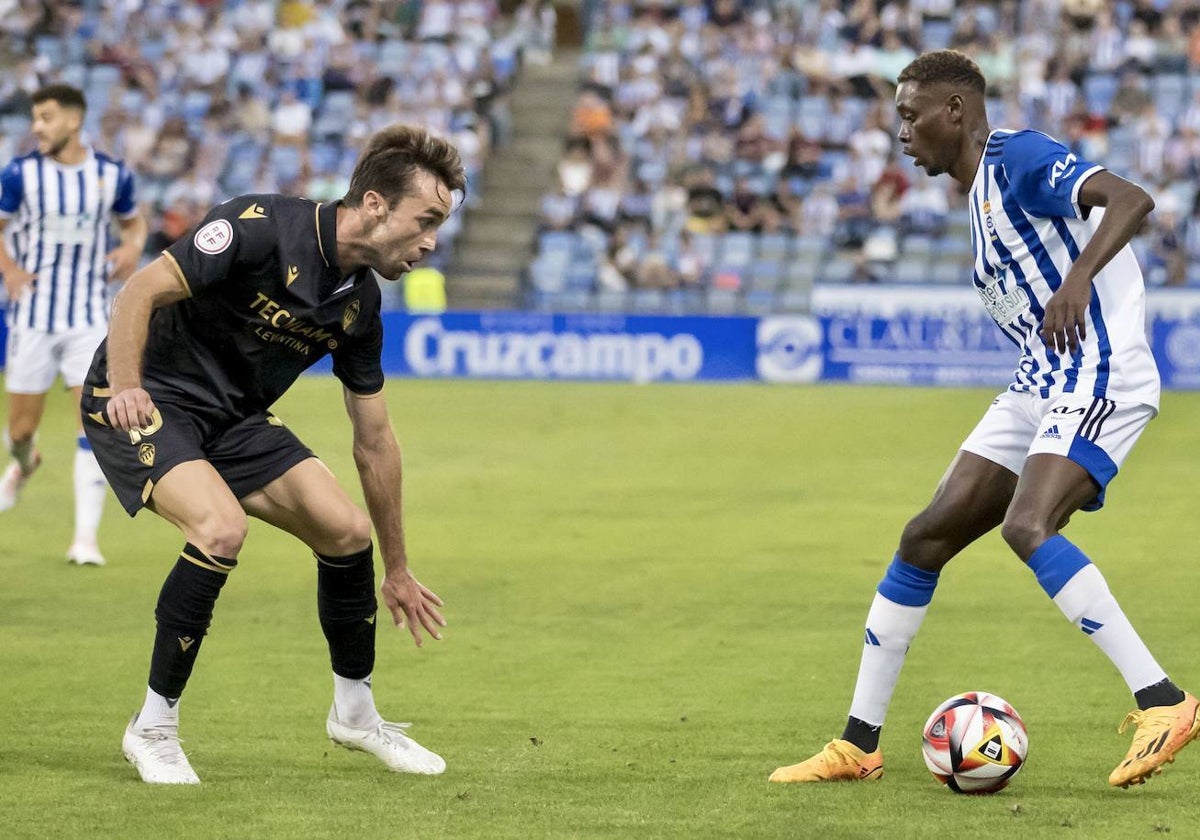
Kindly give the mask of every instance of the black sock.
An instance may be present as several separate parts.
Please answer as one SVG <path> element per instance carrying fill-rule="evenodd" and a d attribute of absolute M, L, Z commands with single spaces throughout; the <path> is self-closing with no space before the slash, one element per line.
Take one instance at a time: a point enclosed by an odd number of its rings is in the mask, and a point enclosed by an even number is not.
<path fill-rule="evenodd" d="M 1158 706 L 1172 706 L 1184 700 L 1184 692 L 1175 685 L 1171 680 L 1168 678 L 1135 692 L 1134 695 L 1138 708 L 1142 710 Z"/>
<path fill-rule="evenodd" d="M 162 586 L 156 609 L 157 629 L 150 668 L 149 685 L 152 690 L 170 700 L 180 696 L 190 676 L 203 638 L 210 624 L 215 603 L 230 571 L 238 564 L 235 559 L 210 556 L 188 543 Z"/>
<path fill-rule="evenodd" d="M 329 648 L 332 669 L 336 675 L 349 679 L 365 679 L 373 672 L 375 659 L 375 619 L 377 607 L 374 580 L 373 547 L 369 546 L 361 552 L 341 557 L 332 557 L 318 554 L 318 614 Z"/>
<path fill-rule="evenodd" d="M 850 742 L 866 753 L 872 753 L 878 748 L 881 726 L 875 726 L 853 717 L 848 717 L 847 723 L 841 738 Z"/>

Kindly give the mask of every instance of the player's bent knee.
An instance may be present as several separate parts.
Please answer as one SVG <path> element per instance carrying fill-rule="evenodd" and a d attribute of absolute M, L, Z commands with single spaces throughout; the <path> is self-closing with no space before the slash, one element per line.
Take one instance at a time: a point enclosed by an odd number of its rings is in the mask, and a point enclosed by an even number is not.
<path fill-rule="evenodd" d="M 1054 529 L 1048 525 L 1026 516 L 1018 515 L 1009 515 L 1003 522 L 1001 528 L 1001 536 L 1013 551 L 1024 560 L 1028 559 L 1039 546 L 1056 533 Z"/>
<path fill-rule="evenodd" d="M 248 520 L 244 512 L 237 508 L 221 511 L 210 511 L 186 531 L 188 539 L 209 554 L 226 558 L 237 558 L 248 532 Z"/>
<path fill-rule="evenodd" d="M 345 556 L 355 554 L 371 546 L 372 526 L 369 517 L 356 506 L 350 506 L 343 517 L 330 528 L 330 532 L 324 535 L 317 545 L 310 546 L 320 554 L 334 556 Z"/>

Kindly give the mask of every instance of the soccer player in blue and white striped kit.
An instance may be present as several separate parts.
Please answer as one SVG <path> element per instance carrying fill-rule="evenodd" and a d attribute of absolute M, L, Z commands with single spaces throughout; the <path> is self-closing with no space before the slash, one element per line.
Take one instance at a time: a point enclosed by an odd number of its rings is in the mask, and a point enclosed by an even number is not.
<path fill-rule="evenodd" d="M 909 522 L 869 610 L 859 673 L 845 731 L 814 757 L 771 774 L 774 782 L 880 779 L 884 770 L 879 735 L 907 649 L 925 616 L 943 566 L 979 537 L 996 528 L 1064 615 L 1109 657 L 1133 693 L 1136 706 L 1119 729 L 1135 725 L 1132 748 L 1109 776 L 1109 784 L 1124 788 L 1148 780 L 1200 733 L 1197 698 L 1177 687 L 1142 642 L 1090 558 L 1059 532 L 1074 512 L 1100 508 L 1106 487 L 1159 407 L 1159 376 L 1144 334 L 1144 280 L 1128 242 L 1155 204 L 1141 188 L 1072 153 L 1059 142 L 1037 131 L 990 130 L 985 111 L 985 80 L 977 65 L 962 53 L 944 49 L 919 56 L 899 74 L 896 103 L 904 152 L 930 175 L 948 174 L 969 190 L 975 288 L 999 328 L 1020 351 L 1012 385 L 997 398 L 962 445 L 928 507 Z"/>
<path fill-rule="evenodd" d="M 0 476 L 0 512 L 15 506 L 23 486 L 42 461 L 34 442 L 49 390 L 58 374 L 73 392 L 76 417 L 83 383 L 94 353 L 106 334 L 108 321 L 107 282 L 125 278 L 136 268 L 147 235 L 147 224 L 135 205 L 133 173 L 121 162 L 89 147 L 81 140 L 86 101 L 81 91 L 65 84 L 52 84 L 32 94 L 32 128 L 37 150 L 13 160 L 0 174 L 0 267 L 8 299 L 6 316 L 8 329 L 6 384 L 9 411 L 6 437 L 13 460 Z M 75 531 L 67 559 L 81 565 L 104 565 L 96 537 L 108 485 L 81 430 L 74 463 Z M 109 227 L 115 219 L 120 233 L 120 244 L 110 250 Z"/>

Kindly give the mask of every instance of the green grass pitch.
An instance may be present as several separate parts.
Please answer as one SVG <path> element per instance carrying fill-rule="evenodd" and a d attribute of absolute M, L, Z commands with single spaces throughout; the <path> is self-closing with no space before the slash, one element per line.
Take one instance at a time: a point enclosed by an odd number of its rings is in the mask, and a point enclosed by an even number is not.
<path fill-rule="evenodd" d="M 143 695 L 158 587 L 182 544 L 174 530 L 147 513 L 129 521 L 111 499 L 102 532 L 108 567 L 78 569 L 62 559 L 70 537 L 72 430 L 63 393 L 53 397 L 41 438 L 46 463 L 16 510 L 0 516 L 0 836 L 16 838 L 831 838 L 1200 836 L 1194 793 L 1200 776 L 1200 745 L 1141 790 L 1110 790 L 1105 779 L 1129 743 L 1114 730 L 1131 704 L 1119 675 L 1086 637 L 1071 628 L 993 533 L 951 564 L 908 659 L 883 737 L 887 778 L 875 785 L 773 786 L 765 781 L 773 767 L 802 759 L 840 733 L 858 664 L 865 611 L 906 519 L 924 505 L 955 449 L 991 400 L 991 391 L 842 387 L 684 386 L 394 381 L 388 386 L 394 422 L 405 451 L 408 536 L 414 570 L 446 600 L 446 639 L 418 651 L 405 635 L 381 622 L 375 686 L 385 716 L 415 722 L 414 737 L 448 758 L 448 773 L 432 780 L 388 774 L 368 756 L 333 749 L 323 735 L 332 682 L 315 611 L 315 561 L 297 541 L 255 522 L 182 705 L 185 746 L 204 784 L 187 790 L 145 787 L 119 755 L 122 728 Z M 1197 691 L 1195 591 L 1200 587 L 1196 428 L 1200 394 L 1170 394 L 1097 514 L 1079 514 L 1066 532 L 1093 557 L 1150 647 L 1177 681 Z M 1015 704 L 1030 727 L 1031 758 L 1008 790 L 994 797 L 960 798 L 934 784 L 919 755 L 920 726 L 940 700 L 970 688 L 996 692 Z M 301 380 L 276 409 L 358 498 L 339 386 L 328 378 Z"/>

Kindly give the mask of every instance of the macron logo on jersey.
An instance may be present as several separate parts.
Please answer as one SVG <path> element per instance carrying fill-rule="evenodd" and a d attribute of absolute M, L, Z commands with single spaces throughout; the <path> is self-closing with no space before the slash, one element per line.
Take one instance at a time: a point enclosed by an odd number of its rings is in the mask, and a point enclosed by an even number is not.
<path fill-rule="evenodd" d="M 1074 154 L 1068 154 L 1063 160 L 1055 162 L 1052 166 L 1048 181 L 1051 188 L 1055 188 L 1060 180 L 1067 178 L 1075 171 L 1077 159 Z"/>

